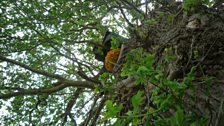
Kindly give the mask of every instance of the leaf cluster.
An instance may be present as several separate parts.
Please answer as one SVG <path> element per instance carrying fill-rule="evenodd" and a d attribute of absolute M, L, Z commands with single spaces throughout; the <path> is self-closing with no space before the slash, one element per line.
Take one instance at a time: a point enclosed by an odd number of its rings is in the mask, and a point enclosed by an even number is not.
<path fill-rule="evenodd" d="M 149 126 L 151 125 L 162 126 L 170 125 L 175 126 L 189 126 L 187 125 L 196 126 L 194 125 L 201 126 L 206 125 L 207 121 L 206 122 L 206 117 L 197 117 L 197 114 L 193 112 L 191 113 L 186 113 L 184 108 L 186 103 L 184 99 L 186 91 L 193 90 L 197 88 L 195 82 L 194 84 L 196 67 L 192 67 L 191 71 L 186 75 L 182 81 L 170 80 L 166 78 L 163 71 L 166 66 L 160 65 L 154 66 L 155 63 L 153 55 L 146 52 L 142 49 L 138 48 L 129 53 L 127 57 L 127 61 L 124 66 L 122 70 L 121 76 L 136 76 L 136 85 L 144 85 L 146 89 L 146 87 L 152 87 L 149 92 L 142 91 L 138 91 L 137 94 L 133 95 L 131 99 L 131 103 L 133 107 L 127 113 L 123 113 L 123 116 L 114 115 L 121 111 L 122 111 L 122 107 L 116 111 L 110 113 L 113 113 L 113 115 L 111 118 L 117 118 L 117 121 L 112 125 L 120 126 L 128 123 L 133 125 L 137 125 L 141 124 L 142 117 L 148 118 L 144 123 Z M 142 101 L 146 95 L 150 97 L 148 102 L 152 103 L 145 112 L 139 111 L 142 104 L 146 106 L 148 104 Z M 163 113 L 167 113 L 171 110 L 175 112 L 166 118 Z M 194 95 L 192 94 L 191 100 L 194 100 Z"/>

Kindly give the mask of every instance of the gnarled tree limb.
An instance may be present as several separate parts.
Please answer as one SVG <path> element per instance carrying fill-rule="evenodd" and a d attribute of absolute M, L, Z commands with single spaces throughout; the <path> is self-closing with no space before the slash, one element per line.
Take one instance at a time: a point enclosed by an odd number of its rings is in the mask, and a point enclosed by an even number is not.
<path fill-rule="evenodd" d="M 0 60 L 8 62 L 19 66 L 35 73 L 43 75 L 47 77 L 54 78 L 60 80 L 64 80 L 64 78 L 62 76 L 55 74 L 50 73 L 45 71 L 32 68 L 29 66 L 25 64 L 12 59 L 10 59 L 0 55 Z"/>
<path fill-rule="evenodd" d="M 86 81 L 77 81 L 68 80 L 61 82 L 55 86 L 54 87 L 38 89 L 26 89 L 16 92 L 11 92 L 6 94 L 0 95 L 0 99 L 6 99 L 17 96 L 34 95 L 43 94 L 47 93 L 48 94 L 54 93 L 63 89 L 67 87 L 71 87 L 84 88 L 94 89 L 95 86 L 94 83 L 93 83 Z"/>

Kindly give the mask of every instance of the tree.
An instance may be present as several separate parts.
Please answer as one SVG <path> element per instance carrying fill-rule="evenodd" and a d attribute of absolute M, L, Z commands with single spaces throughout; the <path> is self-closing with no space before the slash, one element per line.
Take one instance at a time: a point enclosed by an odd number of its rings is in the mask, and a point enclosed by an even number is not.
<path fill-rule="evenodd" d="M 174 1 L 146 0 L 84 0 L 28 1 L 24 0 L 16 1 L 8 1 L 4 0 L 0 2 L 1 22 L 0 61 L 0 98 L 1 108 L 6 108 L 3 112 L 7 112 L 1 120 L 2 125 L 83 125 L 116 125 L 120 126 L 127 125 L 176 125 L 180 126 L 187 125 L 221 125 L 223 117 L 223 74 L 223 66 L 224 18 L 222 1 L 192 0 L 187 0 L 183 3 Z M 106 71 L 103 62 L 96 60 L 93 51 L 94 46 L 101 47 L 103 37 L 108 30 L 127 37 L 127 42 L 122 44 L 120 54 L 113 72 Z M 111 43 L 111 49 L 117 49 L 117 40 L 113 39 Z"/>

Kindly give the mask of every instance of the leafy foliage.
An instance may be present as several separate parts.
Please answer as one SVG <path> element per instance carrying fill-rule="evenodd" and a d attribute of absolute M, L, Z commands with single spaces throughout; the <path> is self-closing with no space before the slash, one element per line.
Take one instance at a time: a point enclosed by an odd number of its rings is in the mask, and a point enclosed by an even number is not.
<path fill-rule="evenodd" d="M 184 6 L 183 7 L 186 12 L 190 11 L 191 9 L 198 10 L 196 9 L 200 8 L 200 6 L 205 5 L 209 5 L 210 3 L 210 1 L 208 0 L 185 0 L 184 2 Z"/>
<path fill-rule="evenodd" d="M 125 62 L 119 75 L 114 75 L 106 71 L 103 63 L 95 60 L 92 50 L 95 45 L 100 47 L 101 42 L 106 31 L 110 31 L 127 36 L 135 38 L 133 34 L 135 30 L 142 36 L 147 37 L 145 33 L 141 31 L 140 26 L 144 23 L 150 27 L 160 23 L 159 19 L 164 17 L 164 13 L 159 13 L 159 18 L 148 19 L 149 12 L 161 6 L 167 7 L 156 0 L 151 1 L 135 0 L 98 0 L 77 0 L 73 1 L 69 0 L 56 0 L 52 1 L 46 0 L 43 1 L 39 0 L 34 1 L 24 0 L 0 0 L 0 14 L 1 12 L 0 25 L 0 100 L 1 112 L 0 124 L 5 125 L 81 125 L 85 126 L 90 125 L 109 125 L 122 126 L 127 124 L 134 125 L 141 125 L 144 116 L 144 125 L 148 126 L 152 125 L 161 126 L 171 125 L 176 126 L 190 126 L 206 125 L 207 117 L 199 117 L 194 113 L 187 113 L 184 109 L 184 103 L 183 98 L 187 90 L 194 90 L 198 86 L 194 84 L 196 67 L 192 68 L 183 80 L 179 81 L 167 79 L 165 70 L 168 63 L 173 61 L 176 57 L 171 54 L 172 50 L 168 49 L 165 56 L 166 64 L 156 64 L 155 55 L 148 52 L 141 48 L 129 50 L 130 51 L 125 58 Z M 142 89 L 137 91 L 131 95 L 129 103 L 131 107 L 126 113 L 122 113 L 126 106 L 117 102 L 117 83 L 130 77 L 136 77 L 135 85 L 153 88 L 148 92 Z M 187 0 L 184 4 L 184 10 L 189 11 L 203 4 L 209 4 L 208 0 Z M 113 39 L 111 45 L 111 49 L 117 49 L 121 45 L 121 40 Z M 205 76 L 202 81 L 210 86 L 212 78 Z M 153 106 L 146 106 L 145 101 L 147 95 Z M 171 110 L 173 114 L 169 116 L 163 116 L 163 114 Z M 210 92 L 208 88 L 203 92 L 209 96 Z M 195 58 L 198 58 L 200 52 L 195 51 Z M 175 17 L 171 14 L 169 18 L 173 20 Z M 193 92 L 191 99 L 195 98 Z M 146 109 L 142 109 L 143 105 Z"/>
<path fill-rule="evenodd" d="M 140 121 L 140 117 L 146 116 L 148 119 L 151 117 L 161 116 L 162 113 L 165 113 L 172 109 L 176 113 L 170 117 L 158 118 L 154 120 L 154 123 L 150 123 L 146 121 L 147 125 L 153 124 L 157 126 L 163 126 L 170 125 L 175 126 L 200 125 L 202 126 L 207 124 L 205 116 L 200 119 L 196 118 L 195 117 L 194 113 L 188 113 L 188 114 L 184 112 L 184 103 L 183 98 L 187 90 L 192 90 L 196 89 L 196 85 L 193 83 L 195 79 L 195 72 L 196 68 L 193 66 L 191 70 L 181 82 L 178 82 L 174 80 L 168 80 L 164 74 L 163 68 L 167 66 L 159 66 L 155 68 L 153 67 L 154 61 L 154 56 L 146 52 L 140 48 L 141 49 L 132 50 L 132 52 L 127 56 L 127 60 L 123 68 L 121 75 L 124 76 L 137 76 L 136 85 L 151 85 L 152 89 L 151 90 L 151 96 L 150 100 L 157 108 L 150 108 L 144 112 L 140 112 L 139 110 L 142 103 L 142 95 L 146 92 L 139 91 L 132 97 L 131 102 L 133 106 L 133 110 L 128 112 L 124 118 L 127 118 L 121 124 L 128 120 L 133 125 L 139 125 Z M 114 125 L 117 125 L 118 122 L 122 122 L 122 120 L 117 120 Z M 198 120 L 202 120 L 199 123 Z"/>
<path fill-rule="evenodd" d="M 119 114 L 117 113 L 121 111 L 123 107 L 121 106 L 123 105 L 120 105 L 117 107 L 114 106 L 112 101 L 108 100 L 109 101 L 106 101 L 105 105 L 106 103 L 106 109 L 109 111 L 104 114 L 105 119 L 116 117 L 117 114 Z"/>
<path fill-rule="evenodd" d="M 97 89 L 95 93 L 91 93 L 92 89 L 99 86 L 98 76 L 103 73 L 99 72 L 104 64 L 95 60 L 92 51 L 92 46 L 100 44 L 106 31 L 109 30 L 117 33 L 127 34 L 127 25 L 123 15 L 117 12 L 123 11 L 131 18 L 133 14 L 138 15 L 136 11 L 142 6 L 141 2 L 131 3 L 129 1 L 123 2 L 118 2 L 114 0 L 94 1 L 90 1 L 86 0 L 82 1 L 79 0 L 75 1 L 64 0 L 48 1 L 29 1 L 23 0 L 15 1 L 1 0 L 0 5 L 1 20 L 0 23 L 1 28 L 0 55 L 0 76 L 2 81 L 0 83 L 0 98 L 8 101 L 0 100 L 1 106 L 8 106 L 3 110 L 5 114 L 1 120 L 1 124 L 8 125 L 18 125 L 22 124 L 33 125 L 56 125 L 75 124 L 78 118 L 78 124 L 84 121 L 88 121 L 84 119 L 86 111 L 92 111 L 90 106 L 96 111 L 100 104 L 98 101 L 100 98 L 98 93 L 102 91 Z M 8 96 L 7 93 L 13 93 L 14 96 Z M 131 20 L 134 22 L 139 19 L 135 19 Z M 130 8 L 132 5 L 136 10 Z M 138 3 L 141 6 L 135 7 Z M 94 80 L 94 83 L 90 81 L 85 80 Z M 111 83 L 111 80 L 104 83 Z M 79 90 L 85 88 L 85 90 Z M 46 98 L 42 96 L 47 96 Z"/>

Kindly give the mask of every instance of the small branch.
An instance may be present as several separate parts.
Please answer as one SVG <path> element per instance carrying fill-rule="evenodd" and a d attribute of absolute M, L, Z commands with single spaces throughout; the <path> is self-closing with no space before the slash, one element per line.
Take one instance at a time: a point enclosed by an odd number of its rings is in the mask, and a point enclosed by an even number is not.
<path fill-rule="evenodd" d="M 207 51 L 205 55 L 200 59 L 199 58 L 199 62 L 196 64 L 196 68 L 197 67 L 203 62 L 210 52 L 212 48 L 216 42 L 217 41 L 214 41 Z"/>
<path fill-rule="evenodd" d="M 116 3 L 119 5 L 119 9 L 121 12 L 121 13 L 128 24 L 129 26 L 133 27 L 135 26 L 131 23 L 130 22 L 126 16 L 122 8 L 120 3 L 118 2 Z"/>
<path fill-rule="evenodd" d="M 135 82 L 137 78 L 136 76 L 131 76 L 126 79 L 122 80 L 117 83 L 117 87 L 121 88 L 121 87 L 125 85 L 125 86 L 130 88 L 131 87 L 136 84 L 135 83 Z"/>
<path fill-rule="evenodd" d="M 91 102 L 89 101 L 95 101 L 92 99 L 95 99 L 93 98 L 97 96 L 94 95 L 92 96 L 84 103 L 79 107 L 81 108 L 85 108 L 85 106 L 89 103 Z M 75 112 L 78 113 L 79 113 L 83 110 L 81 109 L 80 109 Z"/>
<path fill-rule="evenodd" d="M 143 12 L 140 10 L 135 6 L 133 4 L 126 0 L 122 0 L 122 1 L 125 5 L 125 2 L 129 7 L 133 9 L 140 14 L 144 16 Z"/>
<path fill-rule="evenodd" d="M 88 81 L 95 83 L 99 83 L 100 85 L 100 81 L 99 81 L 96 79 L 95 79 L 88 77 L 81 69 L 77 72 L 79 76 Z"/>
<path fill-rule="evenodd" d="M 149 2 L 150 1 L 146 0 L 145 5 L 145 17 L 146 17 L 148 13 L 147 14 L 148 10 L 148 6 Z"/>
<path fill-rule="evenodd" d="M 74 126 L 78 126 L 77 125 L 76 121 L 71 114 L 69 114 L 69 116 L 71 120 L 71 122 L 75 123 L 74 124 Z"/>
<path fill-rule="evenodd" d="M 49 73 L 45 71 L 41 70 L 39 70 L 32 68 L 29 66 L 20 62 L 16 61 L 12 59 L 10 59 L 0 55 L 0 60 L 8 62 L 19 66 L 23 68 L 33 72 L 39 74 L 52 78 L 54 78 L 59 80 L 63 80 L 65 79 L 61 76 L 56 74 Z"/>

